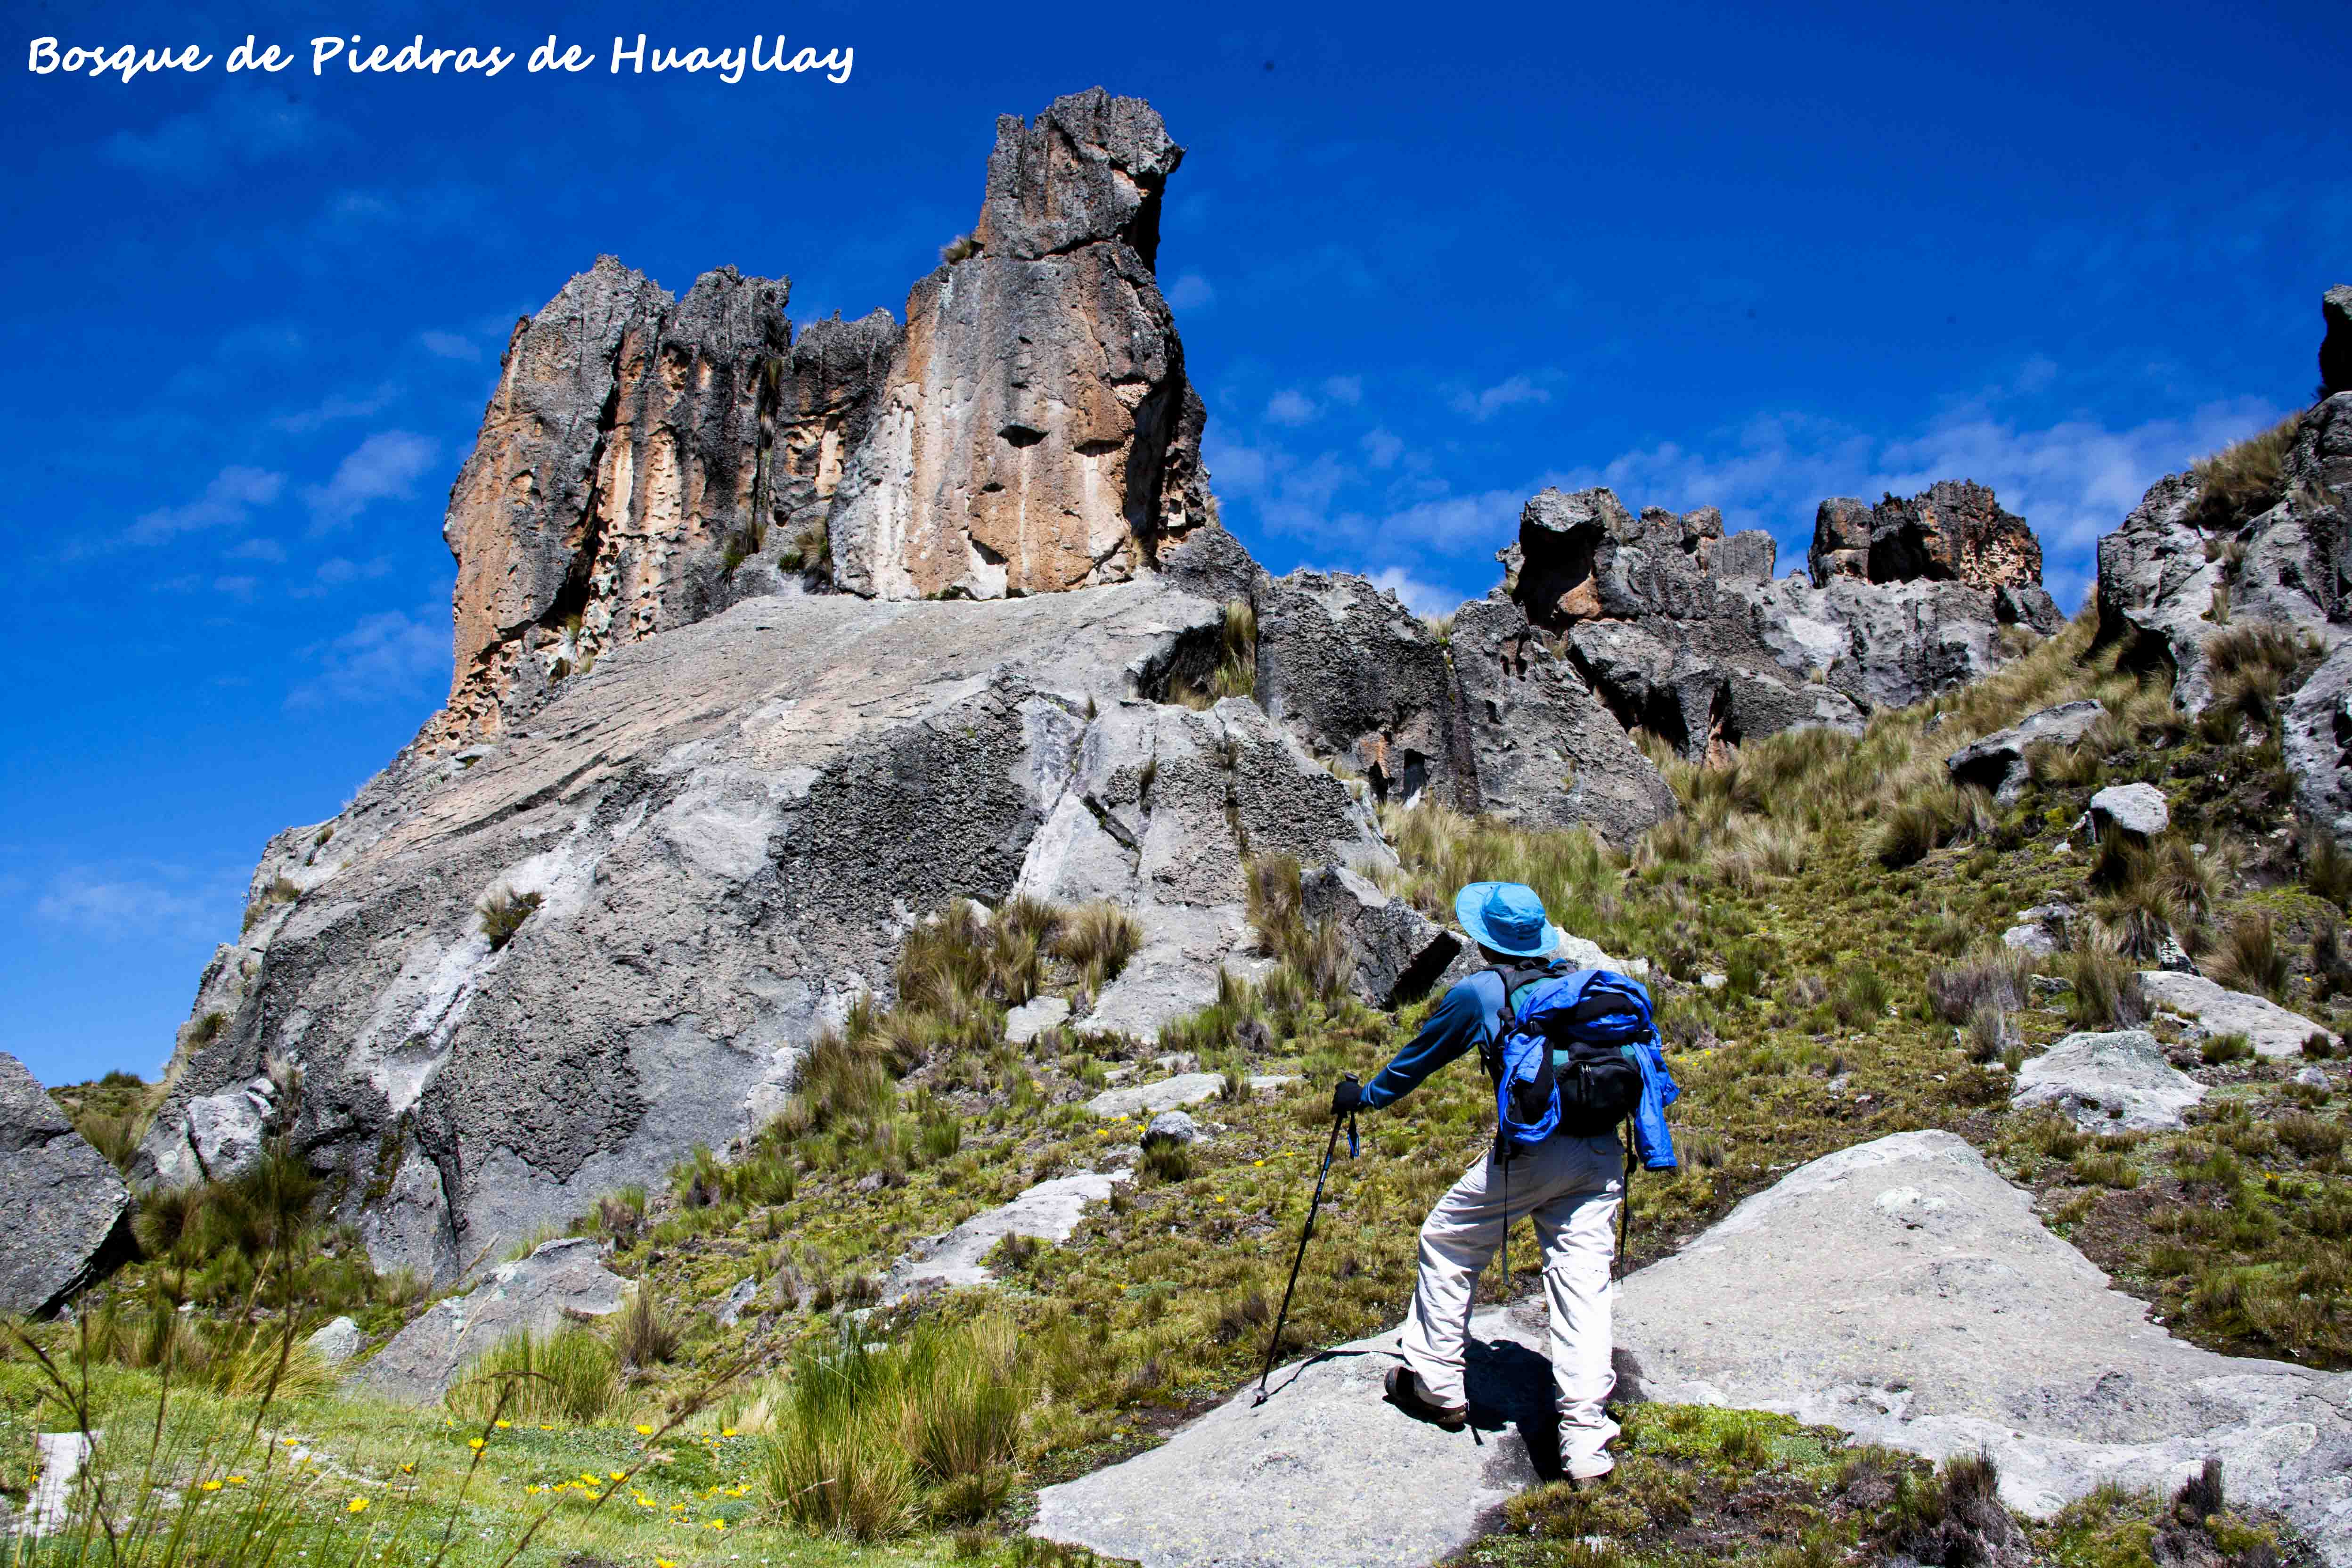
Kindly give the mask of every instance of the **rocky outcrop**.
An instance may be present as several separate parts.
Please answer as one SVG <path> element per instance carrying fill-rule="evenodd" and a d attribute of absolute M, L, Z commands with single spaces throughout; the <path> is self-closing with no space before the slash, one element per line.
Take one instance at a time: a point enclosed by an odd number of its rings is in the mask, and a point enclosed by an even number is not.
<path fill-rule="evenodd" d="M 602 1266 L 594 1240 L 568 1237 L 543 1243 L 520 1258 L 497 1267 L 468 1294 L 436 1302 L 398 1333 L 353 1376 L 354 1384 L 398 1404 L 436 1404 L 456 1384 L 467 1366 L 509 1335 L 527 1331 L 541 1338 L 611 1314 L 620 1308 L 626 1282 Z"/>
<path fill-rule="evenodd" d="M 1449 1432 L 1408 1415 L 1382 1397 L 1382 1377 L 1399 1361 L 1394 1332 L 1339 1344 L 1274 1373 L 1265 1402 L 1256 1402 L 1256 1382 L 1133 1458 L 1041 1490 L 1032 1534 L 1151 1568 L 1265 1568 L 1300 1564 L 1345 1564 L 1351 1568 L 1415 1568 L 1449 1560 L 1486 1530 L 1502 1504 L 1557 1469 L 1558 1438 L 1545 1327 L 1521 1310 L 1481 1310 L 1470 1323 L 1466 1379 L 1475 1430 Z"/>
<path fill-rule="evenodd" d="M 2311 1019 L 2258 995 L 2231 991 L 2211 980 L 2191 973 L 2150 970 L 2140 973 L 2141 984 L 2149 1002 L 2158 1009 L 2176 1015 L 2186 1026 L 2188 1037 L 2194 1043 L 2231 1034 L 2244 1036 L 2259 1055 L 2278 1058 L 2300 1057 L 2305 1041 L 2316 1036 L 2334 1048 L 2338 1037 Z"/>
<path fill-rule="evenodd" d="M 1149 105 L 1096 90 L 1058 100 L 1032 123 L 1001 120 L 980 224 L 964 256 L 915 285 L 903 328 L 886 312 L 792 329 L 788 281 L 709 271 L 681 300 L 607 256 L 513 331 L 475 449 L 454 486 L 443 535 L 457 562 L 453 689 L 431 739 L 445 749 L 492 739 L 549 701 L 557 685 L 618 646 L 707 617 L 744 598 L 825 583 L 879 597 L 1003 597 L 1129 579 L 1208 515 L 1200 401 L 1184 376 L 1181 346 L 1152 275 L 1162 185 L 1182 156 Z"/>
<path fill-rule="evenodd" d="M 2152 485 L 2118 530 L 2098 541 L 2098 645 L 2120 645 L 2126 658 L 2142 667 L 2166 668 L 2173 675 L 2175 705 L 2191 715 L 2201 712 L 2218 695 L 2209 663 L 2209 645 L 2231 628 L 2269 624 L 2309 637 L 2326 653 L 2343 642 L 2352 615 L 2352 393 L 2336 393 L 2300 416 L 2283 458 L 2275 502 L 2240 522 L 2207 505 L 2205 470 L 2171 475 Z"/>
<path fill-rule="evenodd" d="M 1465 603 L 1453 620 L 1451 654 L 1463 721 L 1476 771 L 1475 801 L 1480 810 L 1534 827 L 1589 826 L 1610 842 L 1624 846 L 1678 809 L 1672 789 L 1591 691 L 1570 660 L 1557 654 L 1518 605 L 1506 599 Z"/>
<path fill-rule="evenodd" d="M 2233 1500 L 2278 1510 L 2316 1541 L 2331 1563 L 2352 1560 L 2352 1378 L 2274 1361 L 2217 1354 L 2171 1338 L 2035 1215 L 2031 1196 L 2004 1181 L 1956 1135 L 1922 1131 L 1886 1137 L 1816 1160 L 1748 1199 L 1674 1256 L 1628 1277 L 1620 1294 L 1618 1332 L 1652 1398 L 1777 1410 L 1934 1458 L 1986 1448 L 1999 1464 L 2003 1501 L 2040 1517 L 2109 1480 L 2134 1490 L 2169 1489 L 2210 1457 L 2221 1458 Z"/>
<path fill-rule="evenodd" d="M 995 1278 L 984 1260 L 1008 1237 L 1019 1236 L 1054 1243 L 1065 1242 L 1075 1232 L 1088 1205 L 1108 1201 L 1118 1185 L 1132 1179 L 1130 1172 L 1119 1171 L 1105 1174 L 1087 1171 L 1034 1184 L 1005 1203 L 973 1215 L 944 1235 L 918 1243 L 885 1279 L 882 1294 L 887 1305 L 923 1290 L 985 1285 Z"/>
<path fill-rule="evenodd" d="M 112 1166 L 76 1132 L 68 1118 L 16 1058 L 0 1052 L 0 1313 L 47 1317 L 102 1274 L 108 1264 L 128 1250 L 129 1192 Z"/>
<path fill-rule="evenodd" d="M 2005 805 L 2020 797 L 2031 779 L 2027 750 L 2037 743 L 2069 746 L 2076 744 L 2107 711 L 2098 700 L 2084 699 L 2034 711 L 2011 727 L 1989 734 L 1952 753 L 1947 759 L 1948 773 L 1955 786 L 1984 788 Z"/>
<path fill-rule="evenodd" d="M 992 604 L 870 601 L 844 595 L 757 598 L 716 616 L 617 647 L 498 743 L 437 756 L 412 747 L 332 824 L 280 837 L 257 877 L 258 916 L 222 972 L 241 973 L 234 1011 L 188 1037 L 150 1148 L 169 1143 L 203 1098 L 240 1094 L 272 1066 L 302 1072 L 300 1104 L 283 1128 L 365 1236 L 375 1262 L 450 1279 L 470 1261 L 572 1216 L 614 1186 L 656 1182 L 696 1142 L 721 1147 L 780 1102 L 802 1048 L 862 994 L 887 992 L 906 931 L 954 897 L 1115 900 L 1140 920 L 1143 947 L 1074 1026 L 1142 1033 L 1214 997 L 1217 969 L 1249 945 L 1242 869 L 1245 853 L 1290 852 L 1307 865 L 1394 863 L 1360 802 L 1252 702 L 1231 699 L 1204 712 L 1161 701 L 1171 676 L 1222 637 L 1221 606 L 1144 582 Z M 507 941 L 487 935 L 479 906 L 498 894 L 537 894 L 540 902 Z"/>
<path fill-rule="evenodd" d="M 2352 285 L 2336 285 L 2325 291 L 2322 303 L 2324 336 L 2317 356 L 2320 376 L 2319 395 L 2323 399 L 2352 389 Z"/>
<path fill-rule="evenodd" d="M 1569 658 L 1622 727 L 1649 730 L 1693 762 L 1718 758 L 1738 742 L 1803 725 L 1858 730 L 1870 710 L 1910 704 L 1990 671 L 2001 658 L 1998 629 L 2008 619 L 2053 632 L 2060 617 L 2039 585 L 2040 550 L 2030 530 L 1979 486 L 1945 482 L 1907 501 L 1890 497 L 1874 510 L 1843 500 L 1822 503 L 1811 558 L 1814 580 L 1772 579 L 1770 542 L 1747 533 L 1726 540 L 1714 508 L 1678 514 L 1655 507 L 1633 515 L 1609 489 L 1539 492 L 1523 510 L 1517 541 L 1503 552 L 1504 593 Z"/>
<path fill-rule="evenodd" d="M 266 1073 L 216 1093 L 194 1097 L 153 1120 L 132 1165 L 132 1176 L 142 1185 L 181 1186 L 205 1181 L 226 1181 L 251 1168 L 259 1160 L 268 1138 L 280 1124 L 278 1084 Z"/>
<path fill-rule="evenodd" d="M 1205 411 L 1185 376 L 1181 346 L 1153 276 L 1163 184 L 1183 157 L 1148 103 L 1096 90 L 1060 99 L 1032 122 L 1001 118 L 973 250 L 916 285 L 872 431 L 851 458 L 832 525 L 835 579 L 849 591 L 886 597 L 1003 597 L 1129 579 L 1207 515 L 1206 477 L 1198 454 Z"/>
<path fill-rule="evenodd" d="M 1828 499 L 1820 504 L 1807 564 L 1817 587 L 1836 575 L 1852 575 L 1869 582 L 1956 581 L 1983 590 L 2040 590 L 2042 552 L 2026 521 L 2000 507 L 1991 489 L 1972 482 L 1946 480 L 1908 500 L 1888 495 L 1873 508 L 1851 497 Z M 2056 629 L 2054 623 L 2035 627 L 2045 632 Z"/>

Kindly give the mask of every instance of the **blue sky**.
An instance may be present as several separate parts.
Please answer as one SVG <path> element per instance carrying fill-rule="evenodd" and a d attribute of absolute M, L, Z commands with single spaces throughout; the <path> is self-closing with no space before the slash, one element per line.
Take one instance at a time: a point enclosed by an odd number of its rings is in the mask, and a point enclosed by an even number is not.
<path fill-rule="evenodd" d="M 1542 484 L 1612 483 L 1631 504 L 1715 505 L 1801 556 L 1817 500 L 1974 477 L 2042 532 L 2053 591 L 2071 608 L 2088 584 L 2092 547 L 2152 479 L 2309 396 L 2322 288 L 2352 278 L 2339 10 L 2325 5 L 1850 6 L 1338 7 L 433 6 L 162 5 L 11 5 L 5 205 L 6 570 L 16 589 L 16 690 L 0 748 L 0 1043 L 47 1082 L 160 1065 L 213 944 L 234 935 L 250 865 L 270 832 L 329 816 L 417 727 L 446 691 L 451 565 L 437 528 L 512 322 L 605 251 L 681 291 L 713 265 L 792 278 L 794 320 L 891 307 L 973 217 L 994 118 L 1096 83 L 1152 99 L 1190 155 L 1171 183 L 1160 268 L 1210 414 L 1209 458 L 1225 518 L 1271 567 L 1343 566 L 1381 575 L 1422 608 L 1484 592 L 1521 500 Z M 595 53 L 589 73 L 440 78 L 310 73 L 314 35 L 528 52 L 551 30 Z M 848 79 L 609 74 L 615 32 L 663 47 L 741 47 L 754 35 L 856 53 Z M 203 47 L 208 68 L 121 80 L 29 73 L 30 43 Z M 223 73 L 247 33 L 299 56 L 278 76 Z"/>

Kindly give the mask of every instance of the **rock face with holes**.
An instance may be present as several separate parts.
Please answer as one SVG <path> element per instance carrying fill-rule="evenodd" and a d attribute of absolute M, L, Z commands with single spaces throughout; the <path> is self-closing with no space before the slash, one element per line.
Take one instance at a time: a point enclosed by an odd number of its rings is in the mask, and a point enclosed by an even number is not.
<path fill-rule="evenodd" d="M 850 457 L 831 528 L 835 581 L 850 591 L 887 597 L 1003 597 L 1128 579 L 1150 564 L 1162 542 L 1179 539 L 1208 514 L 1199 446 L 1205 411 L 1185 376 L 1181 347 L 1154 276 L 1163 186 L 1183 156 L 1149 104 L 1096 90 L 1060 99 L 1032 121 L 1001 118 L 971 251 L 916 285 L 907 305 L 908 330 L 887 372 L 871 433 Z"/>
<path fill-rule="evenodd" d="M 1425 798 L 1463 808 L 1475 806 L 1476 770 L 1457 720 L 1447 649 L 1435 632 L 1392 596 L 1358 575 L 1299 571 L 1277 579 L 1263 576 L 1253 595 L 1257 632 L 1257 700 L 1321 754 L 1331 756 L 1366 780 L 1377 803 L 1409 804 Z"/>
<path fill-rule="evenodd" d="M 1811 724 L 1856 731 L 1872 710 L 1909 704 L 1989 672 L 2000 662 L 2000 626 L 2020 620 L 2037 632 L 2055 631 L 2061 618 L 2040 585 L 2040 548 L 2031 531 L 1980 486 L 1942 483 L 1909 501 L 1891 498 L 1874 510 L 1845 500 L 1822 503 L 1811 557 L 1812 581 L 1771 578 L 1769 538 L 1723 535 L 1720 515 L 1709 507 L 1681 514 L 1653 507 L 1633 515 L 1609 489 L 1539 492 L 1523 510 L 1517 541 L 1503 552 L 1504 595 L 1522 611 L 1538 637 L 1570 661 L 1622 728 L 1643 727 L 1695 762 L 1721 757 L 1728 744 Z"/>
<path fill-rule="evenodd" d="M 1070 1026 L 1144 1033 L 1214 996 L 1219 965 L 1249 963 L 1242 865 L 1248 852 L 1289 852 L 1306 864 L 1393 865 L 1361 801 L 1253 702 L 1231 699 L 1202 711 L 1162 700 L 1174 677 L 1216 657 L 1221 606 L 1148 581 L 990 603 L 770 596 L 614 649 L 499 742 L 448 755 L 412 747 L 331 823 L 279 836 L 257 874 L 253 921 L 199 1003 L 223 1016 L 188 1032 L 150 1147 L 157 1173 L 206 1100 L 241 1096 L 271 1068 L 299 1068 L 299 1100 L 272 1113 L 366 1237 L 375 1262 L 447 1279 L 617 1186 L 655 1182 L 695 1142 L 723 1146 L 780 1104 L 803 1048 L 863 994 L 887 992 L 905 932 L 953 897 L 1113 900 L 1139 920 L 1141 950 Z M 539 895 L 537 908 L 502 942 L 487 933 L 479 906 L 499 892 Z"/>
<path fill-rule="evenodd" d="M 130 1193 L 111 1165 L 74 1130 L 68 1119 L 16 1058 L 0 1052 L 0 1313 L 47 1316 L 96 1278 L 112 1255 L 126 1248 Z"/>
<path fill-rule="evenodd" d="M 2352 1563 L 2352 1377 L 2272 1361 L 2224 1356 L 2174 1340 L 2035 1215 L 2029 1194 L 2007 1184 L 1956 1135 L 1927 1131 L 1892 1135 L 1813 1161 L 1748 1200 L 1676 1254 L 1626 1279 L 1616 1326 L 1651 1398 L 1775 1409 L 1932 1458 L 1988 1448 L 1999 1464 L 2004 1501 L 2043 1517 L 2103 1482 L 2168 1490 L 2210 1456 L 2221 1458 L 2233 1500 L 2277 1509 L 2317 1540 L 2331 1563 Z"/>

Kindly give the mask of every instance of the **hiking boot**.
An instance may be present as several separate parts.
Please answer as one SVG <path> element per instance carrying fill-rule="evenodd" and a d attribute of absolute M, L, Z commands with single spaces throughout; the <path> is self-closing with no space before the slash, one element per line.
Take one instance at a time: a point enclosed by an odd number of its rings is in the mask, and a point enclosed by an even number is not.
<path fill-rule="evenodd" d="M 1449 1430 L 1459 1429 L 1466 1423 L 1466 1406 L 1442 1405 L 1431 1396 L 1422 1380 L 1408 1366 L 1399 1365 L 1390 1369 L 1385 1377 L 1385 1390 L 1388 1400 L 1408 1415 Z"/>
<path fill-rule="evenodd" d="M 1592 1454 L 1568 1461 L 1564 1468 L 1567 1478 L 1579 1482 L 1596 1480 L 1612 1473 L 1615 1468 L 1613 1458 L 1605 1451 L 1598 1451 Z"/>

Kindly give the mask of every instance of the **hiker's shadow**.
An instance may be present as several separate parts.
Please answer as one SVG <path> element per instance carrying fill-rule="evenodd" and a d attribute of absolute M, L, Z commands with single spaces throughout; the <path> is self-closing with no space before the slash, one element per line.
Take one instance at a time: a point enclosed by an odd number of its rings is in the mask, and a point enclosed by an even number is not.
<path fill-rule="evenodd" d="M 1559 1422 L 1551 1366 L 1546 1356 L 1511 1340 L 1482 1341 L 1473 1337 L 1466 1346 L 1465 1383 L 1469 1426 L 1474 1434 L 1517 1432 L 1518 1443 L 1495 1442 L 1489 1468 L 1500 1480 L 1506 1473 L 1523 1485 L 1557 1479 L 1561 1476 Z"/>

